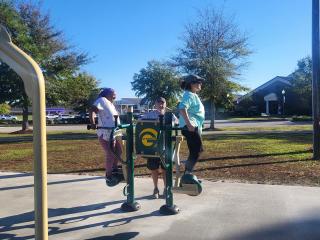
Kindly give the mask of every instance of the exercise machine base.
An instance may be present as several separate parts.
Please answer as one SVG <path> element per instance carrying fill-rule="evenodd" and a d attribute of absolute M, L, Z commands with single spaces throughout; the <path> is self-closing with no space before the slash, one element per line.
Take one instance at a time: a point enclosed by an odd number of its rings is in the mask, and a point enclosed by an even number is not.
<path fill-rule="evenodd" d="M 121 210 L 125 212 L 131 212 L 138 211 L 141 207 L 139 203 L 137 202 L 130 203 L 126 202 L 121 205 Z"/>
<path fill-rule="evenodd" d="M 177 179 L 175 183 L 175 185 L 172 189 L 173 192 L 175 193 L 179 193 L 186 194 L 191 196 L 195 196 L 199 195 L 202 191 L 202 187 L 201 180 L 198 179 L 195 175 L 188 173 L 189 174 L 185 174 Z"/>
<path fill-rule="evenodd" d="M 181 184 L 181 186 L 179 187 L 174 187 L 172 188 L 172 192 L 175 193 L 186 194 L 191 196 L 195 196 L 199 195 L 202 191 L 202 187 L 201 184 Z"/>
<path fill-rule="evenodd" d="M 118 184 L 122 182 L 126 182 L 122 173 L 113 173 L 112 176 L 113 174 L 113 178 L 114 176 L 116 180 L 115 182 L 111 182 L 111 183 L 106 181 L 106 185 L 109 187 L 113 187 L 118 185 Z"/>
<path fill-rule="evenodd" d="M 159 212 L 161 213 L 159 214 L 166 215 L 174 215 L 179 213 L 180 211 L 180 209 L 175 205 L 171 206 L 163 205 L 162 207 L 161 205 Z"/>

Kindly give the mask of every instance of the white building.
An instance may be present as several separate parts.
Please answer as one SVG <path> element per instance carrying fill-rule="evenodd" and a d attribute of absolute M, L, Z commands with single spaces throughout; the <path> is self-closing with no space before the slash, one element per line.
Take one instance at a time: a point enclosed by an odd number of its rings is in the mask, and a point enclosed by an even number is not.
<path fill-rule="evenodd" d="M 121 98 L 121 100 L 117 100 L 115 101 L 115 105 L 117 109 L 120 114 L 125 114 L 127 111 L 128 107 L 132 106 L 133 108 L 133 112 L 136 113 L 141 113 L 145 112 L 148 108 L 148 105 L 141 104 L 141 98 Z"/>

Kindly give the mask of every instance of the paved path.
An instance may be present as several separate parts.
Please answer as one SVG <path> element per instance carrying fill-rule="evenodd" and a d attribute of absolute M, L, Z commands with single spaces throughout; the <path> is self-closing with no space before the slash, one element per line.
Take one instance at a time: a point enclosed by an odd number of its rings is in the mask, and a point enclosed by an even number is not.
<path fill-rule="evenodd" d="M 258 121 L 240 120 L 236 121 L 228 120 L 216 120 L 214 125 L 218 128 L 233 127 L 265 127 L 284 126 L 309 125 L 313 124 L 310 122 L 293 122 L 285 120 L 271 121 Z M 205 128 L 206 128 L 210 126 L 210 121 L 206 120 L 204 126 L 205 124 Z"/>
<path fill-rule="evenodd" d="M 119 209 L 125 198 L 122 194 L 123 183 L 111 189 L 105 186 L 103 178 L 95 176 L 65 175 L 48 175 L 49 235 L 49 239 L 65 240 L 98 239 L 181 239 L 186 240 L 190 239 L 251 240 L 271 239 L 276 240 L 320 239 L 320 188 L 314 187 L 266 185 L 203 181 L 204 192 L 196 197 L 178 194 L 174 194 L 174 201 L 182 210 L 178 215 L 168 216 L 161 216 L 158 211 L 164 203 L 163 199 L 152 200 L 149 196 L 152 191 L 152 181 L 148 178 L 136 178 L 136 197 L 142 208 L 138 212 L 124 213 Z M 7 172 L 0 172 L 0 239 L 34 239 L 33 204 L 33 178 L 30 174 Z"/>
<path fill-rule="evenodd" d="M 216 120 L 216 127 L 218 128 L 233 127 L 264 127 L 285 126 L 290 126 L 295 125 L 295 126 L 299 125 L 303 126 L 307 125 L 311 125 L 311 122 L 302 122 L 280 121 L 238 121 L 220 120 Z M 81 125 L 48 125 L 47 127 L 47 131 L 82 131 L 86 130 L 86 125 L 85 125 L 79 124 Z M 19 126 L 12 127 L 0 126 L 0 133 L 8 133 L 16 131 L 21 130 L 21 127 Z M 206 119 L 204 126 L 205 124 L 205 128 L 209 128 L 210 122 Z"/>

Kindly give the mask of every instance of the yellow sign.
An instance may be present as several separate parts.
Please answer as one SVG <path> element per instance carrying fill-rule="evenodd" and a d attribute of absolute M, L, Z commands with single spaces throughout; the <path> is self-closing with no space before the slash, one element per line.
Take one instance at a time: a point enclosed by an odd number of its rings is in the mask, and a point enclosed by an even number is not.
<path fill-rule="evenodd" d="M 156 145 L 157 135 L 158 137 L 158 132 L 154 129 L 150 128 L 146 128 L 139 134 L 139 138 L 140 138 L 143 145 L 147 147 L 152 147 Z"/>

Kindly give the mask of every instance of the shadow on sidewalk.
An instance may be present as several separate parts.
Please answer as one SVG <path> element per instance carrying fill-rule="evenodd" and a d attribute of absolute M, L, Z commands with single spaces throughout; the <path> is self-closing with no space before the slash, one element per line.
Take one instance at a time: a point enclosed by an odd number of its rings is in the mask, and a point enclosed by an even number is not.
<path fill-rule="evenodd" d="M 51 182 L 53 181 L 48 182 L 48 185 L 51 185 L 62 184 L 76 182 L 87 181 L 101 179 L 104 177 L 99 176 L 97 177 L 93 177 L 77 179 L 73 179 L 60 181 Z M 34 187 L 34 184 L 25 184 L 27 185 L 14 186 L 8 187 L 4 187 L 0 188 L 0 191 L 10 190 L 19 189 L 25 188 Z M 32 174 L 29 175 L 32 176 Z"/>
<path fill-rule="evenodd" d="M 49 236 L 51 235 L 60 234 L 73 231 L 77 231 L 90 228 L 99 227 L 99 226 L 105 228 L 118 226 L 127 224 L 135 220 L 145 218 L 156 216 L 161 217 L 162 216 L 158 210 L 145 214 L 126 217 L 97 222 L 93 222 L 92 218 L 103 216 L 107 216 L 109 214 L 119 214 L 119 216 L 127 213 L 122 211 L 120 208 L 116 208 L 106 211 L 95 212 L 93 211 L 101 210 L 108 207 L 125 202 L 125 200 L 121 200 L 117 201 L 113 201 L 88 205 L 79 207 L 48 209 L 49 227 Z M 15 234 L 10 234 L 10 232 L 29 229 L 34 229 L 34 211 L 24 213 L 6 217 L 0 219 L 0 239 L 34 239 L 34 235 L 20 237 Z M 139 234 L 138 232 L 115 234 L 114 236 L 103 236 L 112 239 L 118 239 L 110 237 L 134 237 Z M 87 220 L 91 219 L 87 225 L 81 225 L 68 228 L 68 224 Z M 150 198 L 144 196 L 137 198 L 135 200 L 148 199 Z M 49 226 L 56 224 L 61 224 L 61 227 Z M 71 214 L 80 214 L 77 216 L 66 216 Z M 49 219 L 61 217 L 56 220 L 51 220 Z M 91 238 L 94 239 L 106 239 L 104 238 Z M 121 239 L 131 239 L 129 238 L 118 238 Z"/>
<path fill-rule="evenodd" d="M 261 240 L 265 239 L 280 240 L 298 239 L 319 240 L 320 238 L 320 219 L 319 215 L 314 217 L 302 218 L 290 221 L 286 223 L 282 223 L 275 225 L 267 226 L 263 228 L 253 230 L 250 232 L 240 233 L 237 235 L 221 239 L 224 240 Z"/>

